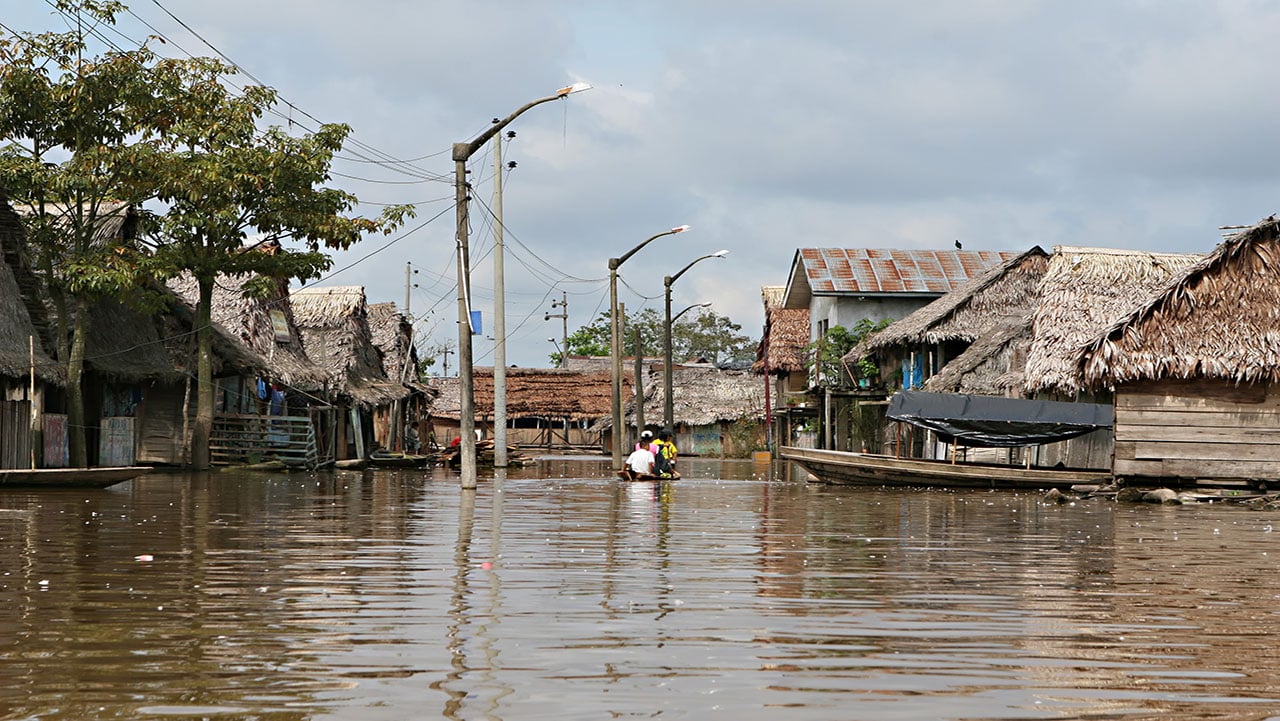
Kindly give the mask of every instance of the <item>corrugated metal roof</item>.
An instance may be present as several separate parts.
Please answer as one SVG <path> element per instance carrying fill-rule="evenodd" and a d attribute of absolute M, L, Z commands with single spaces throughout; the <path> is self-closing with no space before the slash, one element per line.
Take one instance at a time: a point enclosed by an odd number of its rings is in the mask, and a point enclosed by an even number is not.
<path fill-rule="evenodd" d="M 1017 256 L 1018 251 L 909 250 L 884 249 L 801 248 L 799 252 L 812 293 L 867 293 L 940 295 L 949 292 L 989 268 Z"/>

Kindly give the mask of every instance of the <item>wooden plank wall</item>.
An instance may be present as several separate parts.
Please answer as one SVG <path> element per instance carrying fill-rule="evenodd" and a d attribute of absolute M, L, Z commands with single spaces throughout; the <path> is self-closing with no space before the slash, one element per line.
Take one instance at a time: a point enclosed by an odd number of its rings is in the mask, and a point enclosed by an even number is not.
<path fill-rule="evenodd" d="M 9 469 L 31 468 L 31 445 L 32 441 L 31 424 L 31 405 L 29 401 L 0 401 L 0 468 Z"/>
<path fill-rule="evenodd" d="M 1116 475 L 1183 478 L 1280 479 L 1280 390 L 1263 384 L 1237 386 L 1227 382 L 1202 380 L 1196 381 L 1136 384 L 1116 392 L 1116 438 L 1114 471 Z"/>
<path fill-rule="evenodd" d="M 135 418 L 123 416 L 103 417 L 100 422 L 99 451 L 99 465 L 106 467 L 131 466 L 135 464 Z"/>

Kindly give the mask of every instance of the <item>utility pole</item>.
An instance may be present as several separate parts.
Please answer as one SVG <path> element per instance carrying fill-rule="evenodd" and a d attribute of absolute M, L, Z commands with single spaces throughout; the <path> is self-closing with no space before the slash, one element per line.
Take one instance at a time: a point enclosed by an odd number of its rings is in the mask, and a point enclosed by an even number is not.
<path fill-rule="evenodd" d="M 643 352 L 640 329 L 640 325 L 636 324 L 634 328 L 634 344 L 635 360 L 634 364 L 635 382 L 635 391 L 634 400 L 636 433 L 637 439 L 643 433 L 645 426 L 644 409 Z"/>
<path fill-rule="evenodd" d="M 553 318 L 558 318 L 562 320 L 562 341 L 560 349 L 561 356 L 560 367 L 564 368 L 567 367 L 568 348 L 567 339 L 567 320 L 568 316 L 567 309 L 567 293 L 562 290 L 562 297 L 561 301 L 551 303 L 552 309 L 557 307 L 562 308 L 561 313 L 555 314 L 547 312 L 544 316 L 544 322 Z"/>
<path fill-rule="evenodd" d="M 506 468 L 508 464 L 507 441 L 506 358 L 503 206 L 502 205 L 502 133 L 494 134 L 494 160 L 495 168 L 493 197 L 494 229 L 494 276 L 495 280 L 494 299 L 494 373 L 493 377 L 494 409 L 494 468 Z M 508 138 L 514 136 L 514 132 L 508 131 Z"/>
<path fill-rule="evenodd" d="M 465 490 L 477 487 L 476 440 L 474 433 L 474 380 L 473 376 L 469 278 L 470 274 L 468 192 L 466 162 L 489 140 L 524 112 L 540 104 L 556 100 L 591 87 L 588 83 L 579 82 L 558 90 L 555 94 L 528 102 L 471 141 L 454 143 L 451 156 L 455 164 L 454 180 L 455 188 L 458 292 L 459 374 L 460 448 L 460 488 Z"/>

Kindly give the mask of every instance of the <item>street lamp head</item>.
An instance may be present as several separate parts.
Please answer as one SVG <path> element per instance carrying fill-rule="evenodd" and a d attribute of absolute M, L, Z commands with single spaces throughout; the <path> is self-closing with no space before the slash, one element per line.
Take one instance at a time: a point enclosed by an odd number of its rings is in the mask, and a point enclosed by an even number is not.
<path fill-rule="evenodd" d="M 548 342 L 556 343 L 556 339 L 553 337 L 547 339 Z"/>
<path fill-rule="evenodd" d="M 674 234 L 674 233 L 678 233 L 683 232 L 690 230 L 691 226 L 686 224 L 672 228 L 670 232 Z"/>
<path fill-rule="evenodd" d="M 559 89 L 556 93 L 556 97 L 563 97 L 575 93 L 591 89 L 593 86 L 588 83 L 579 81 L 581 82 L 576 82 L 569 86 Z"/>
<path fill-rule="evenodd" d="M 711 254 L 712 257 L 724 257 L 729 254 L 729 250 L 723 249 Z"/>

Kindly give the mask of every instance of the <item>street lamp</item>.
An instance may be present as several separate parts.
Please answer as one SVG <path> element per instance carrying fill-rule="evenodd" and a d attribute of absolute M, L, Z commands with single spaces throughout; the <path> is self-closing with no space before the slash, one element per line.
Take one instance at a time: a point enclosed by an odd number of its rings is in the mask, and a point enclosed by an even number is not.
<path fill-rule="evenodd" d="M 540 104 L 563 98 L 570 94 L 592 88 L 588 83 L 580 82 L 558 90 L 552 95 L 529 102 L 489 128 L 472 141 L 455 143 L 452 148 L 452 158 L 455 163 L 455 190 L 458 292 L 459 373 L 460 415 L 460 486 L 465 489 L 474 489 L 477 483 L 476 462 L 476 440 L 474 432 L 474 383 L 472 356 L 469 278 L 470 271 L 468 242 L 469 218 L 466 173 L 466 162 L 497 133 L 526 111 Z"/>
<path fill-rule="evenodd" d="M 698 262 L 711 258 L 721 258 L 728 254 L 729 250 L 721 250 L 714 253 L 702 256 L 692 261 L 672 276 L 664 277 L 665 313 L 666 318 L 664 336 L 664 427 L 670 430 L 674 430 L 674 421 L 672 357 L 672 325 L 674 321 L 671 312 L 671 288 L 674 282 Z M 687 311 L 686 307 L 677 317 Z"/>
<path fill-rule="evenodd" d="M 669 230 L 653 235 L 627 252 L 619 258 L 610 258 L 608 262 L 610 287 L 612 405 L 612 426 L 613 432 L 612 455 L 612 466 L 614 470 L 622 469 L 623 457 L 622 450 L 623 446 L 622 439 L 623 434 L 621 380 L 621 344 L 617 292 L 617 269 L 629 258 L 655 239 L 668 235 L 684 232 L 690 229 L 690 225 L 680 225 Z"/>

